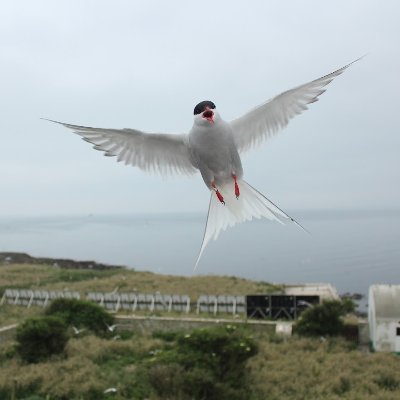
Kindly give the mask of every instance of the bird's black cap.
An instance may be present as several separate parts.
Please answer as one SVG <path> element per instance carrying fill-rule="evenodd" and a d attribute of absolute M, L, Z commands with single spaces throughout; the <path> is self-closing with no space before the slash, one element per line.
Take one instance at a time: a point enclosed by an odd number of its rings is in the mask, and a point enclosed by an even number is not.
<path fill-rule="evenodd" d="M 200 114 L 201 113 L 205 111 L 206 107 L 208 107 L 211 109 L 215 109 L 216 107 L 214 103 L 210 101 L 203 101 L 196 105 L 196 106 L 194 109 L 194 115 Z"/>

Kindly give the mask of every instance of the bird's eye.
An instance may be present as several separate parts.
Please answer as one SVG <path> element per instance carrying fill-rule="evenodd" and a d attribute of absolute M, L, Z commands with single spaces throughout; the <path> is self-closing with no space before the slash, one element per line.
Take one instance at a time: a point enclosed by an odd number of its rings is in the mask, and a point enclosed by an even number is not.
<path fill-rule="evenodd" d="M 215 109 L 216 107 L 214 103 L 210 101 L 203 101 L 196 105 L 196 106 L 194 109 L 194 115 L 197 115 L 205 111 L 206 107 L 210 108 L 211 109 Z"/>

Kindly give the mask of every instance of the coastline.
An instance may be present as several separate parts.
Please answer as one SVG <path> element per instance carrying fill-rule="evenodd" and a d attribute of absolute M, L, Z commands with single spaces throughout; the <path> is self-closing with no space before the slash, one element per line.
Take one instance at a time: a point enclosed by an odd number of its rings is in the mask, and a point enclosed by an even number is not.
<path fill-rule="evenodd" d="M 106 264 L 93 261 L 81 261 L 70 259 L 59 258 L 39 257 L 33 257 L 26 253 L 14 252 L 0 252 L 0 265 L 19 264 L 48 265 L 65 269 L 80 269 L 99 270 L 122 269 L 127 267 L 122 266 Z"/>

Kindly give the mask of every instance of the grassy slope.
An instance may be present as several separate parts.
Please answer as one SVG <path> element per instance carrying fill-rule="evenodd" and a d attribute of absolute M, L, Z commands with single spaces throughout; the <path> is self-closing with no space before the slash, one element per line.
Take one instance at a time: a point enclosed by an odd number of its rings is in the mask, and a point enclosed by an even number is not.
<path fill-rule="evenodd" d="M 266 293 L 280 288 L 270 285 L 264 282 L 256 282 L 235 277 L 221 276 L 197 276 L 187 277 L 155 274 L 150 272 L 125 269 L 112 269 L 103 271 L 58 269 L 51 266 L 39 265 L 7 265 L 0 267 L 0 297 L 5 288 L 18 288 L 79 291 L 83 299 L 85 295 L 89 291 L 109 292 L 118 287 L 120 292 L 129 292 L 136 291 L 140 293 L 154 293 L 158 291 L 164 294 L 185 294 L 190 296 L 192 301 L 196 301 L 198 296 L 202 294 L 223 294 L 242 295 L 252 293 Z M 17 322 L 26 316 L 39 312 L 38 308 L 26 309 L 25 307 L 3 306 L 0 315 L 0 327 L 6 325 Z"/>

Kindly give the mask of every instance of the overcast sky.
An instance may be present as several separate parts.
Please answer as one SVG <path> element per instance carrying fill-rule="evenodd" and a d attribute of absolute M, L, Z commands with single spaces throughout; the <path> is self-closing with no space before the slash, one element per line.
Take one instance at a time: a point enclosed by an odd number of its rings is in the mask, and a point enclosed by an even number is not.
<path fill-rule="evenodd" d="M 396 208 L 400 201 L 400 132 L 398 127 L 400 74 L 400 3 L 396 1 L 335 1 L 330 4 L 320 1 L 218 1 L 212 2 L 170 1 L 16 1 L 0 2 L 0 129 L 1 141 L 0 164 L 0 215 L 86 214 L 97 213 L 207 211 L 209 194 L 200 176 L 164 179 L 118 163 L 112 158 L 105 157 L 67 129 L 40 119 L 41 117 L 88 126 L 121 128 L 130 127 L 152 132 L 180 133 L 189 131 L 193 121 L 193 107 L 204 99 L 213 100 L 223 118 L 230 120 L 280 92 L 324 75 L 367 53 L 367 57 L 355 64 L 328 86 L 328 91 L 307 112 L 295 118 L 283 132 L 243 157 L 245 179 L 286 210 Z"/>

